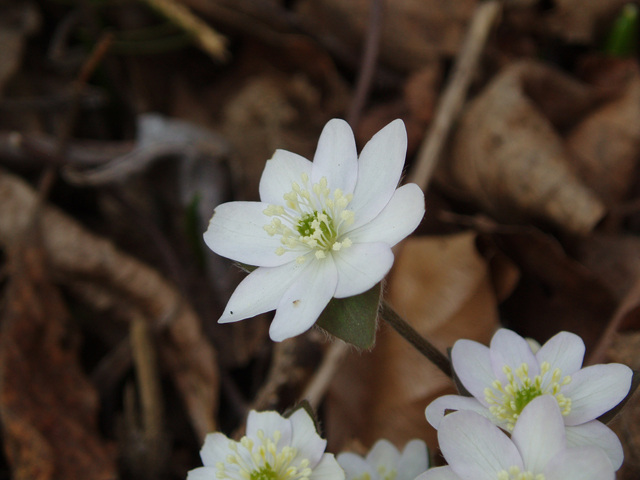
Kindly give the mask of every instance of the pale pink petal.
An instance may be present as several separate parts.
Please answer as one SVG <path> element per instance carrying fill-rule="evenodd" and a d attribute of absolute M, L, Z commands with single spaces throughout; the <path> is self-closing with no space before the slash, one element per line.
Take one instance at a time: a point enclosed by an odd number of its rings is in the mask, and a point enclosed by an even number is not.
<path fill-rule="evenodd" d="M 229 300 L 221 317 L 217 322 L 226 323 L 238 321 L 266 312 L 276 309 L 280 300 L 288 288 L 293 284 L 310 262 L 308 261 L 300 265 L 295 261 L 276 267 L 260 267 L 249 274 L 238 286 Z"/>
<path fill-rule="evenodd" d="M 595 420 L 576 426 L 565 426 L 568 447 L 595 446 L 602 448 L 609 458 L 612 463 L 614 470 L 618 470 L 622 465 L 624 458 L 623 448 L 617 435 L 609 428 L 600 421 Z"/>
<path fill-rule="evenodd" d="M 324 454 L 320 461 L 313 469 L 311 474 L 308 478 L 311 480 L 345 480 L 345 473 L 332 454 Z"/>
<path fill-rule="evenodd" d="M 208 228 L 204 235 L 204 240 L 208 247 L 219 255 L 248 265 L 270 267 L 282 265 L 296 259 L 301 253 L 294 251 L 285 252 L 281 257 L 275 253 L 278 248 L 282 246 L 279 235 L 269 236 L 263 227 L 271 223 L 271 218 L 262 213 L 269 204 L 258 202 L 230 202 L 217 206 Z"/>
<path fill-rule="evenodd" d="M 373 136 L 361 152 L 358 163 L 358 177 L 353 200 L 349 206 L 356 214 L 354 228 L 366 224 L 377 216 L 388 203 L 397 187 L 401 175 L 405 160 L 407 145 L 407 136 L 404 123 L 398 119 L 389 124 Z"/>
<path fill-rule="evenodd" d="M 283 198 L 284 195 L 292 191 L 292 182 L 295 182 L 302 187 L 303 183 L 301 177 L 304 172 L 311 178 L 312 163 L 304 157 L 285 150 L 276 150 L 272 158 L 266 162 L 266 165 L 260 181 L 259 188 L 260 198 L 262 202 L 276 205 L 285 205 L 286 203 Z"/>
<path fill-rule="evenodd" d="M 307 260 L 309 266 L 299 275 L 297 279 L 285 293 L 278 304 L 276 314 L 269 330 L 270 337 L 274 341 L 281 341 L 303 333 L 314 324 L 335 293 L 338 280 L 338 273 L 334 262 L 331 256 L 327 256 L 324 260 Z"/>
<path fill-rule="evenodd" d="M 327 442 L 318 435 L 314 422 L 304 408 L 300 408 L 293 413 L 289 418 L 292 426 L 292 435 L 291 446 L 297 449 L 297 455 L 292 464 L 297 465 L 304 459 L 308 459 L 310 468 L 314 468 L 320 461 L 325 451 Z"/>
<path fill-rule="evenodd" d="M 532 378 L 539 374 L 539 365 L 529 345 L 526 340 L 511 330 L 505 329 L 500 329 L 493 336 L 490 346 L 490 354 L 492 367 L 494 374 L 504 385 L 509 383 L 503 369 L 507 365 L 513 372 L 523 364 L 527 364 L 529 369 L 529 377 Z"/>
<path fill-rule="evenodd" d="M 374 466 L 379 472 L 383 466 L 387 470 L 396 469 L 400 457 L 400 453 L 396 447 L 387 440 L 381 439 L 376 442 L 368 453 L 366 457 L 367 462 Z"/>
<path fill-rule="evenodd" d="M 571 375 L 581 368 L 585 351 L 585 346 L 583 341 L 579 336 L 569 332 L 560 332 L 546 342 L 536 354 L 536 358 L 540 364 L 546 361 L 551 365 L 551 371 L 560 367 L 563 376 Z"/>
<path fill-rule="evenodd" d="M 246 428 L 246 435 L 257 443 L 261 444 L 257 434 L 260 429 L 264 433 L 265 437 L 273 439 L 275 431 L 280 432 L 281 438 L 278 445 L 286 446 L 290 445 L 292 436 L 292 428 L 290 420 L 283 417 L 275 411 L 268 411 L 258 412 L 252 409 L 247 417 Z"/>
<path fill-rule="evenodd" d="M 332 192 L 339 188 L 345 195 L 354 192 L 358 173 L 357 151 L 353 133 L 348 123 L 340 119 L 332 119 L 325 126 L 321 134 L 313 162 L 311 179 L 313 183 L 319 183 L 322 177 L 327 177 L 328 187 Z"/>
<path fill-rule="evenodd" d="M 630 368 L 621 364 L 608 364 L 606 365 L 595 365 L 580 370 L 571 376 L 571 383 L 562 387 L 561 393 L 572 400 L 571 412 L 565 417 L 565 425 L 579 425 L 595 419 L 604 413 L 610 410 L 623 400 L 628 393 L 631 385 L 632 373 Z"/>
<path fill-rule="evenodd" d="M 428 450 L 425 442 L 419 439 L 415 439 L 408 442 L 403 450 L 398 463 L 396 480 L 413 480 L 419 475 L 428 469 L 429 465 Z"/>
<path fill-rule="evenodd" d="M 446 395 L 437 398 L 428 405 L 425 412 L 427 420 L 435 429 L 439 429 L 440 423 L 444 417 L 447 410 L 451 410 L 455 411 L 466 410 L 472 411 L 491 419 L 492 416 L 487 408 L 479 402 L 473 397 L 466 397 L 458 395 Z"/>
<path fill-rule="evenodd" d="M 232 453 L 231 449 L 228 447 L 231 440 L 222 433 L 217 432 L 206 435 L 204 444 L 200 452 L 200 456 L 205 467 L 215 467 L 217 462 L 226 462 L 227 456 Z"/>
<path fill-rule="evenodd" d="M 342 467 L 345 472 L 346 480 L 361 480 L 364 474 L 368 474 L 372 480 L 378 480 L 379 476 L 375 468 L 359 455 L 349 452 L 338 454 L 337 459 L 338 464 Z"/>
<path fill-rule="evenodd" d="M 479 402 L 488 407 L 484 392 L 485 388 L 491 387 L 492 382 L 496 379 L 491 364 L 489 348 L 477 342 L 463 339 L 455 342 L 451 354 L 453 367 L 459 379 L 463 385 Z"/>
<path fill-rule="evenodd" d="M 347 236 L 355 243 L 383 242 L 391 246 L 395 245 L 415 230 L 420 223 L 424 215 L 425 209 L 423 191 L 415 184 L 407 184 L 397 189 L 384 209 L 371 221 L 357 228 L 353 228 L 348 231 Z M 356 214 L 356 221 L 360 218 Z"/>
<path fill-rule="evenodd" d="M 460 411 L 447 415 L 442 419 L 438 433 L 438 439 L 441 450 L 446 460 L 457 475 L 466 480 L 496 480 L 498 472 L 509 469 L 512 465 L 523 469 L 522 459 L 516 447 L 506 434 L 488 420 L 475 412 L 467 411 Z"/>
<path fill-rule="evenodd" d="M 511 438 L 523 458 L 525 469 L 534 472 L 541 472 L 550 460 L 560 451 L 566 448 L 566 440 L 564 422 L 556 399 L 550 395 L 543 395 L 532 400 L 524 409 L 520 415 L 513 430 Z"/>
<path fill-rule="evenodd" d="M 354 244 L 343 250 L 331 252 L 338 272 L 338 281 L 334 296 L 339 299 L 360 294 L 370 289 L 384 278 L 392 266 L 394 259 L 390 246 L 384 243 L 370 243 L 366 244 Z"/>
<path fill-rule="evenodd" d="M 431 468 L 416 478 L 415 480 L 465 480 L 460 477 L 452 470 L 450 466 L 446 466 L 442 467 Z"/>
<path fill-rule="evenodd" d="M 595 447 L 573 447 L 565 450 L 559 453 L 550 461 L 542 472 L 545 476 L 545 480 L 613 480 L 615 476 L 614 470 L 607 456 L 602 449 Z"/>

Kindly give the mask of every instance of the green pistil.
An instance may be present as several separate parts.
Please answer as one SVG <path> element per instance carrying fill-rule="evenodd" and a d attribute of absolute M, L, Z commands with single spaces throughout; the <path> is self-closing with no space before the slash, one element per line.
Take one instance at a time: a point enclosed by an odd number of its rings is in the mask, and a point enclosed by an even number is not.
<path fill-rule="evenodd" d="M 250 480 L 277 480 L 278 476 L 269 463 L 266 463 L 266 465 L 257 470 L 251 472 L 250 476 Z"/>
<path fill-rule="evenodd" d="M 541 395 L 541 390 L 534 386 L 530 386 L 528 387 L 523 387 L 515 393 L 514 397 L 515 409 L 514 408 L 515 413 L 520 414 L 530 401 L 537 397 Z"/>
<path fill-rule="evenodd" d="M 313 235 L 316 230 L 311 224 L 318 219 L 319 213 L 315 210 L 313 213 L 304 215 L 298 223 L 296 228 L 302 237 L 307 237 Z M 328 223 L 319 221 L 319 227 L 324 237 L 328 238 L 332 238 L 334 233 L 333 230 L 333 224 L 331 218 L 327 215 Z M 322 213 L 326 214 L 324 211 Z"/>

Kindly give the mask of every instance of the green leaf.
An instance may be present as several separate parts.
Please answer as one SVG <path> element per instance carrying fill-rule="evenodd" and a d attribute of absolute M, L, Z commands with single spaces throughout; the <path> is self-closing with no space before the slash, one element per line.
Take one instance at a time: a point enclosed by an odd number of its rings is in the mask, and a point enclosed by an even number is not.
<path fill-rule="evenodd" d="M 637 50 L 639 19 L 639 9 L 637 5 L 630 3 L 625 5 L 621 13 L 616 19 L 610 34 L 607 39 L 605 49 L 605 53 L 610 56 L 623 58 L 633 56 Z"/>
<path fill-rule="evenodd" d="M 377 324 L 378 310 L 381 297 L 381 283 L 378 283 L 371 289 L 359 295 L 341 299 L 332 299 L 320 316 L 316 324 L 331 334 L 340 339 L 363 350 L 369 349 L 374 346 Z"/>

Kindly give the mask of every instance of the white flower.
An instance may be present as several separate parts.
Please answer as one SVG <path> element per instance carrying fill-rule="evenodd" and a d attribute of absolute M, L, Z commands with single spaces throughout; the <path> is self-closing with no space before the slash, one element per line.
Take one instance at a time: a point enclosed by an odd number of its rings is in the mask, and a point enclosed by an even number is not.
<path fill-rule="evenodd" d="M 609 456 L 616 470 L 622 465 L 623 453 L 619 439 L 609 428 L 595 419 L 613 408 L 625 398 L 631 386 L 632 370 L 621 364 L 596 365 L 581 369 L 585 350 L 584 343 L 578 335 L 562 331 L 549 340 L 534 354 L 526 340 L 510 330 L 500 329 L 493 337 L 490 348 L 471 340 L 459 340 L 455 343 L 451 353 L 454 370 L 460 381 L 473 397 L 449 395 L 438 398 L 426 408 L 426 418 L 434 428 L 439 429 L 446 410 L 472 410 L 486 417 L 496 425 L 510 431 L 516 427 L 520 415 L 529 402 L 542 395 L 549 394 L 555 399 L 561 411 L 566 427 L 566 435 L 569 446 L 596 445 L 604 449 Z"/>
<path fill-rule="evenodd" d="M 407 144 L 406 131 L 401 119 L 390 123 L 369 141 L 358 158 L 353 134 L 346 121 L 335 119 L 327 123 L 320 137 L 313 163 L 291 152 L 278 149 L 267 163 L 260 182 L 259 190 L 261 202 L 230 202 L 217 207 L 204 238 L 207 245 L 216 253 L 242 263 L 259 267 L 243 280 L 230 299 L 218 323 L 234 322 L 276 309 L 276 314 L 270 329 L 270 336 L 275 341 L 281 341 L 306 331 L 313 325 L 331 299 L 354 296 L 369 290 L 387 274 L 394 260 L 391 247 L 411 233 L 420 222 L 424 213 L 424 195 L 417 185 L 409 184 L 396 189 L 403 169 Z"/>
<path fill-rule="evenodd" d="M 190 471 L 186 480 L 345 480 L 345 474 L 332 454 L 325 453 L 326 443 L 317 433 L 313 421 L 304 409 L 299 409 L 288 418 L 284 418 L 277 413 L 272 411 L 262 412 L 251 411 L 247 419 L 246 434 L 239 442 L 232 441 L 222 433 L 209 434 L 200 453 L 204 466 Z"/>
<path fill-rule="evenodd" d="M 523 411 L 509 438 L 505 433 L 485 418 L 472 411 L 461 411 L 449 414 L 442 419 L 438 433 L 438 439 L 441 450 L 449 465 L 429 470 L 415 480 L 613 480 L 615 476 L 613 466 L 603 450 L 595 446 L 567 447 L 563 419 L 557 401 L 550 395 L 544 395 L 531 401 Z"/>
<path fill-rule="evenodd" d="M 337 461 L 344 470 L 346 475 L 346 480 L 413 480 L 420 474 L 427 470 L 429 465 L 427 445 L 421 440 L 415 439 L 407 443 L 402 453 L 389 441 L 382 439 L 375 444 L 365 458 L 353 453 L 347 452 L 337 455 Z"/>

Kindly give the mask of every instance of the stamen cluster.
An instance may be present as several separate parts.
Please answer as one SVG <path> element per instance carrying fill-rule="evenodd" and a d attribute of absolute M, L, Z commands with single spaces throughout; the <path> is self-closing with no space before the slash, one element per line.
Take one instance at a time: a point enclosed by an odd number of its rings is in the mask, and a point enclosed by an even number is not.
<path fill-rule="evenodd" d="M 503 371 L 509 383 L 505 386 L 498 380 L 493 381 L 492 388 L 484 388 L 485 399 L 490 405 L 489 410 L 498 420 L 507 422 L 507 428 L 512 431 L 520 414 L 530 401 L 539 396 L 547 394 L 554 396 L 559 406 L 563 416 L 567 416 L 571 411 L 572 401 L 560 392 L 562 386 L 569 384 L 571 380 L 570 376 L 562 377 L 561 368 L 555 368 L 552 373 L 550 363 L 545 361 L 540 366 L 540 374 L 531 379 L 529 375 L 529 364 L 523 363 L 514 371 L 507 365 L 503 366 Z M 521 480 L 529 480 L 526 476 Z M 547 377 L 551 373 L 550 379 Z"/>
<path fill-rule="evenodd" d="M 298 449 L 288 446 L 278 449 L 278 443 L 281 438 L 281 431 L 275 431 L 272 439 L 267 437 L 262 430 L 257 430 L 257 436 L 261 443 L 257 444 L 246 435 L 239 442 L 229 441 L 229 447 L 233 453 L 228 455 L 225 462 L 219 461 L 215 464 L 217 471 L 216 475 L 218 479 L 239 480 L 307 480 L 312 472 L 307 459 L 303 459 L 296 467 L 291 463 L 296 457 Z"/>
<path fill-rule="evenodd" d="M 497 480 L 545 480 L 544 474 L 535 474 L 529 471 L 521 471 L 518 466 L 512 466 L 508 470 L 503 470 L 498 473 Z"/>
<path fill-rule="evenodd" d="M 353 194 L 344 195 L 341 189 L 335 189 L 332 194 L 327 185 L 327 177 L 322 177 L 319 182 L 309 186 L 309 176 L 305 173 L 301 174 L 302 187 L 296 182 L 292 182 L 292 190 L 283 196 L 287 208 L 281 205 L 269 205 L 263 212 L 266 216 L 274 217 L 271 222 L 263 227 L 269 236 L 280 235 L 282 246 L 277 248 L 275 254 L 282 255 L 288 251 L 301 250 L 314 250 L 316 259 L 325 258 L 328 251 L 338 251 L 343 248 L 347 248 L 353 244 L 349 238 L 341 238 L 341 232 L 354 222 L 354 212 L 347 209 L 348 204 L 353 200 Z M 304 263 L 306 257 L 302 255 L 297 258 L 297 263 Z"/>

